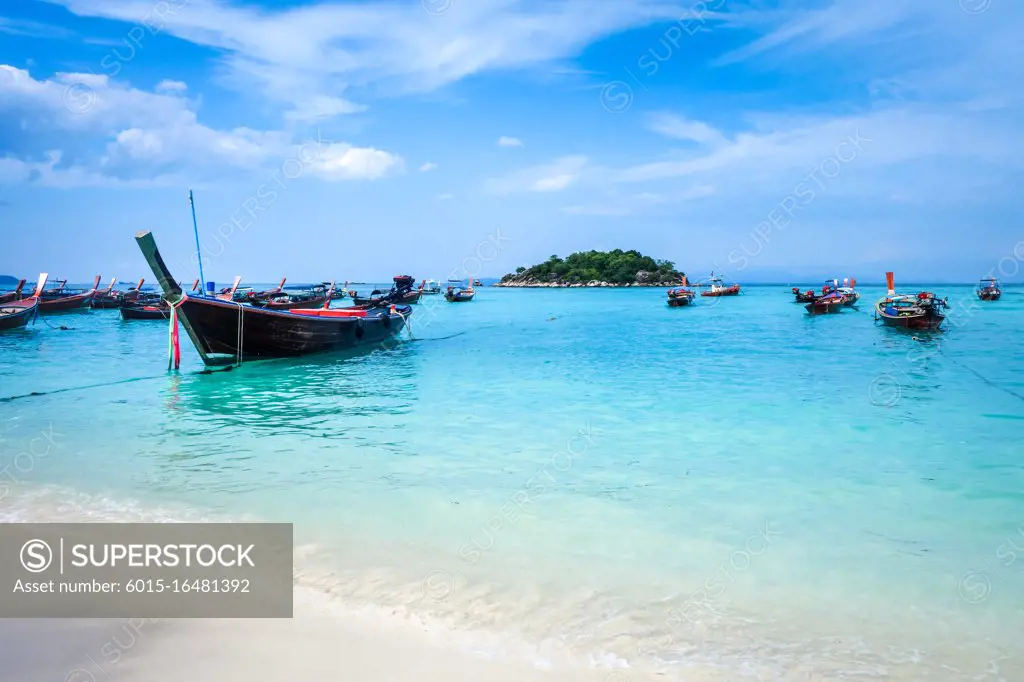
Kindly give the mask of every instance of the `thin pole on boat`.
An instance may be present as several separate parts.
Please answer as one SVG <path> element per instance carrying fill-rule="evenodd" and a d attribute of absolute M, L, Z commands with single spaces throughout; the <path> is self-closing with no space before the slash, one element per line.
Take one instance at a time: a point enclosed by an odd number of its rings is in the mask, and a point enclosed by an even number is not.
<path fill-rule="evenodd" d="M 197 257 L 201 284 L 206 282 L 203 272 L 201 257 L 201 251 L 198 233 L 193 194 L 191 189 L 189 189 L 189 198 L 193 220 L 197 251 Z"/>

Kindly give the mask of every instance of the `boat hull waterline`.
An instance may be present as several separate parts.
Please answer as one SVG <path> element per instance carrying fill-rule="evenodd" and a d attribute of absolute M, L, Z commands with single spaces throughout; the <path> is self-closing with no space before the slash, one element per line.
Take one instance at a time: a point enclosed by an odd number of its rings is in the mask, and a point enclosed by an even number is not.
<path fill-rule="evenodd" d="M 171 275 L 158 250 L 151 232 L 144 231 L 136 234 L 136 240 L 161 286 L 168 303 L 176 307 L 178 316 L 205 364 L 214 366 L 232 364 L 239 361 L 300 356 L 308 354 L 353 348 L 388 341 L 399 333 L 412 313 L 411 306 L 395 306 L 359 316 L 325 316 L 301 314 L 302 311 L 280 311 L 254 307 L 213 298 L 185 295 Z"/>

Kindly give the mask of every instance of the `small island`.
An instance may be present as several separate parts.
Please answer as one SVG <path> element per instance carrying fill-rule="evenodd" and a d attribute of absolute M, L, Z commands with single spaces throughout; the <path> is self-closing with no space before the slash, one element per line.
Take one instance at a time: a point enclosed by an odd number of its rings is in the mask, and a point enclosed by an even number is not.
<path fill-rule="evenodd" d="M 624 251 L 616 249 L 608 252 L 594 251 L 572 253 L 564 260 L 553 254 L 547 261 L 528 268 L 519 266 L 515 273 L 506 274 L 495 286 L 502 287 L 618 287 L 641 286 L 662 287 L 679 285 L 685 273 L 677 271 L 671 261 L 656 260 L 635 250 Z"/>

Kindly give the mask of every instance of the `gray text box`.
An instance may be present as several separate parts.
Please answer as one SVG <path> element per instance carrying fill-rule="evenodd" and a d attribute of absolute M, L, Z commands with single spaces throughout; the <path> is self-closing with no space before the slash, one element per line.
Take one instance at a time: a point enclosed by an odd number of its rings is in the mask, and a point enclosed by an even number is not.
<path fill-rule="evenodd" d="M 229 523 L 114 523 L 28 524 L 0 524 L 0 618 L 209 618 L 292 618 L 293 594 L 293 528 L 291 524 Z"/>

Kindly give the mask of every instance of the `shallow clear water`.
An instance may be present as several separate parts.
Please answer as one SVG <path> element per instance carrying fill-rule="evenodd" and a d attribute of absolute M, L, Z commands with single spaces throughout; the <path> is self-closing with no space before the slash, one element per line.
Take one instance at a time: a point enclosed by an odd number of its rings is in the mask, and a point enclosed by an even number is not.
<path fill-rule="evenodd" d="M 294 521 L 300 543 L 296 581 L 347 604 L 381 606 L 435 625 L 476 650 L 592 665 L 627 666 L 730 679 L 1021 679 L 1024 623 L 1024 347 L 1024 289 L 1009 287 L 999 303 L 976 304 L 971 287 L 933 286 L 953 307 L 946 332 L 918 337 L 874 324 L 871 304 L 883 290 L 863 287 L 861 309 L 812 319 L 782 286 L 748 287 L 740 298 L 698 299 L 691 308 L 669 309 L 662 290 L 480 290 L 473 304 L 451 305 L 434 296 L 415 308 L 411 339 L 390 350 L 253 364 L 205 375 L 184 333 L 182 371 L 166 373 L 167 323 L 122 322 L 114 310 L 50 316 L 24 332 L 0 335 L 0 397 L 32 395 L 0 403 L 0 467 L 7 492 L 0 505 L 4 519 L 188 517 L 192 515 Z"/>

